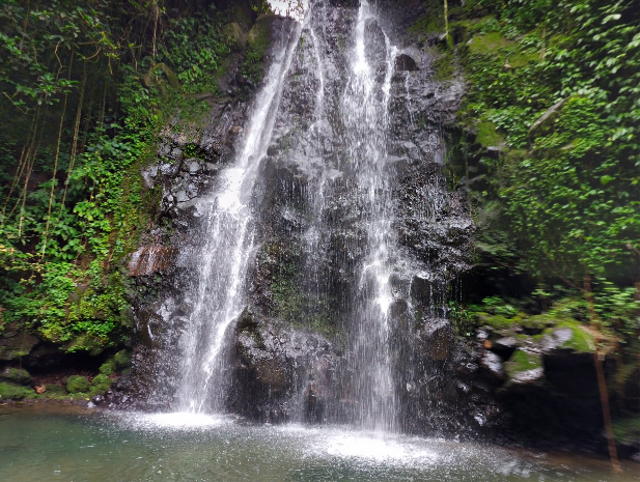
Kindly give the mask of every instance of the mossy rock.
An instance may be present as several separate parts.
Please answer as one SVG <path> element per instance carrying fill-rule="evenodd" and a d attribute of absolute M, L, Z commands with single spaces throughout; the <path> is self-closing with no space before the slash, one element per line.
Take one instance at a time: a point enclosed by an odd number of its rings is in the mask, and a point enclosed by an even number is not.
<path fill-rule="evenodd" d="M 93 378 L 91 385 L 91 389 L 89 393 L 91 397 L 99 394 L 103 394 L 107 392 L 111 386 L 112 380 L 107 377 L 105 374 L 100 374 Z"/>
<path fill-rule="evenodd" d="M 111 358 L 101 365 L 99 369 L 99 372 L 104 375 L 110 375 L 116 372 L 117 368 L 115 359 Z"/>
<path fill-rule="evenodd" d="M 506 330 L 521 324 L 526 315 L 519 313 L 512 317 L 508 317 L 503 315 L 495 315 L 485 312 L 477 312 L 478 320 L 478 324 L 481 326 L 487 326 L 498 331 Z"/>
<path fill-rule="evenodd" d="M 541 382 L 544 376 L 544 372 L 542 363 L 542 359 L 540 355 L 526 352 L 518 348 L 504 365 L 505 372 L 507 373 L 508 379 L 507 385 L 515 385 L 536 384 Z"/>
<path fill-rule="evenodd" d="M 507 57 L 507 62 L 511 68 L 519 68 L 524 67 L 532 63 L 539 62 L 540 60 L 540 54 L 535 52 L 533 53 L 518 51 L 513 54 Z"/>
<path fill-rule="evenodd" d="M 475 36 L 467 43 L 470 53 L 475 54 L 484 55 L 494 53 L 510 45 L 510 42 L 498 32 L 493 32 Z"/>
<path fill-rule="evenodd" d="M 501 146 L 505 144 L 505 140 L 499 135 L 493 122 L 486 120 L 479 120 L 477 128 L 477 141 L 481 144 L 486 147 L 494 147 Z"/>
<path fill-rule="evenodd" d="M 25 369 L 19 368 L 14 368 L 6 367 L 0 374 L 0 381 L 3 381 L 17 384 L 26 385 L 31 381 L 31 376 Z"/>
<path fill-rule="evenodd" d="M 243 74 L 256 84 L 260 82 L 264 75 L 264 59 L 272 39 L 272 26 L 273 22 L 277 17 L 274 15 L 261 15 L 251 29 L 247 38 L 247 47 L 245 53 L 245 61 L 243 67 Z"/>
<path fill-rule="evenodd" d="M 68 378 L 66 385 L 67 392 L 71 394 L 82 393 L 86 393 L 89 391 L 90 387 L 89 381 L 84 377 L 79 375 L 73 375 Z"/>
<path fill-rule="evenodd" d="M 121 370 L 130 367 L 132 359 L 131 353 L 128 350 L 124 349 L 115 354 L 113 358 L 117 369 Z"/>
<path fill-rule="evenodd" d="M 248 35 L 246 30 L 237 22 L 234 22 L 229 24 L 224 27 L 222 33 L 227 37 L 233 41 L 237 50 L 243 50 L 247 43 Z"/>
<path fill-rule="evenodd" d="M 545 329 L 556 325 L 562 320 L 549 314 L 542 314 L 540 315 L 536 315 L 524 317 L 520 322 L 521 326 L 534 330 L 540 330 L 541 332 Z"/>
<path fill-rule="evenodd" d="M 453 79 L 455 72 L 455 67 L 454 58 L 451 52 L 447 52 L 438 56 L 434 63 L 434 79 L 438 81 L 447 81 Z"/>
<path fill-rule="evenodd" d="M 14 324 L 5 326 L 5 331 L 3 336 L 0 336 L 0 360 L 5 361 L 9 361 L 18 360 L 22 357 L 27 356 L 31 351 L 40 341 L 36 336 L 24 333 L 20 333 L 19 328 Z"/>
<path fill-rule="evenodd" d="M 548 334 L 557 334 L 561 329 L 565 332 L 571 332 L 570 338 L 565 336 L 564 338 L 569 338 L 560 345 L 560 349 L 570 350 L 577 353 L 593 353 L 596 345 L 593 336 L 588 331 L 584 330 L 579 322 L 574 320 L 565 320 L 556 324 L 556 326 L 552 329 L 548 330 Z"/>
<path fill-rule="evenodd" d="M 258 48 L 264 52 L 265 52 L 272 39 L 272 25 L 277 16 L 265 14 L 259 17 L 249 32 L 247 41 L 249 46 Z"/>
<path fill-rule="evenodd" d="M 0 400 L 19 400 L 30 397 L 35 395 L 34 391 L 23 386 L 17 384 L 4 382 L 0 384 Z"/>

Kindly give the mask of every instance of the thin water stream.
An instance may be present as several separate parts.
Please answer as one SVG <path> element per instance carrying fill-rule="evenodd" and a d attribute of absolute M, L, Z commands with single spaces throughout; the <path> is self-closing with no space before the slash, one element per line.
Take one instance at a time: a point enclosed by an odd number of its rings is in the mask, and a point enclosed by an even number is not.
<path fill-rule="evenodd" d="M 256 99 L 242 150 L 232 165 L 225 169 L 216 187 L 206 202 L 205 229 L 206 237 L 199 252 L 197 291 L 188 324 L 180 341 L 182 353 L 182 377 L 179 383 L 177 410 L 198 413 L 202 413 L 220 409 L 221 398 L 225 385 L 222 354 L 224 350 L 228 327 L 238 318 L 244 306 L 243 287 L 250 255 L 253 249 L 253 234 L 255 227 L 250 204 L 253 189 L 260 166 L 269 144 L 275 113 L 278 107 L 284 83 L 300 34 L 300 24 L 289 23 L 290 32 L 283 36 L 284 42 L 274 50 L 280 55 L 274 59 L 265 84 Z"/>
<path fill-rule="evenodd" d="M 18 409 L 0 407 L 0 480 L 8 482 L 61 481 L 71 482 L 141 482 L 145 481 L 216 482 L 333 482 L 341 480 L 355 482 L 461 482 L 482 481 L 505 482 L 628 482 L 640 480 L 638 464 L 626 463 L 622 475 L 612 475 L 607 461 L 575 456 L 553 455 L 433 439 L 394 435 L 382 436 L 378 433 L 333 427 L 271 426 L 244 424 L 229 418 L 200 415 L 102 413 L 68 407 L 26 407 Z"/>

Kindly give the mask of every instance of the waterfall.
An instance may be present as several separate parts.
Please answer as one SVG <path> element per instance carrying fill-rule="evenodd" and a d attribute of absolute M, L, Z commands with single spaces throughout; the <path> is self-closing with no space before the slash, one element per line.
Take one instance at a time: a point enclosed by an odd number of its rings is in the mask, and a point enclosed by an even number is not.
<path fill-rule="evenodd" d="M 230 410 L 260 420 L 345 423 L 380 432 L 396 432 L 406 429 L 408 420 L 432 421 L 431 410 L 422 402 L 432 387 L 439 388 L 432 367 L 448 358 L 452 329 L 443 306 L 451 261 L 465 264 L 457 248 L 444 244 L 449 228 L 461 234 L 471 222 L 451 214 L 441 167 L 442 138 L 438 119 L 425 110 L 436 103 L 428 69 L 405 68 L 407 53 L 394 43 L 396 37 L 371 0 L 361 0 L 357 7 L 315 0 L 302 21 L 283 21 L 270 51 L 268 71 L 247 115 L 242 137 L 235 145 L 235 158 L 211 177 L 210 193 L 199 201 L 192 221 L 199 241 L 184 250 L 178 288 L 157 303 L 148 328 L 148 339 L 159 348 L 155 379 L 148 385 L 161 394 L 152 401 L 169 399 L 173 411 L 200 414 Z M 148 269 L 141 253 L 135 264 L 142 273 Z M 163 334 L 159 319 L 171 328 Z"/>
<path fill-rule="evenodd" d="M 255 227 L 250 202 L 259 167 L 268 147 L 275 116 L 280 100 L 284 83 L 300 34 L 300 25 L 292 22 L 289 34 L 283 36 L 287 43 L 273 49 L 279 56 L 273 60 L 264 84 L 255 101 L 243 147 L 236 159 L 222 174 L 217 186 L 207 202 L 204 218 L 206 238 L 198 256 L 197 291 L 191 314 L 180 343 L 182 354 L 182 377 L 178 391 L 178 410 L 198 413 L 220 409 L 225 385 L 222 354 L 229 326 L 238 318 L 244 306 L 244 286 L 248 263 L 252 253 Z"/>
<path fill-rule="evenodd" d="M 381 66 L 373 64 L 365 49 L 365 32 L 368 22 L 374 22 L 375 18 L 367 0 L 362 0 L 357 19 L 355 50 L 350 62 L 351 75 L 343 101 L 342 116 L 345 132 L 347 158 L 355 174 L 353 188 L 359 191 L 363 201 L 362 206 L 361 222 L 365 231 L 368 252 L 357 276 L 358 285 L 355 303 L 354 318 L 356 336 L 354 354 L 355 391 L 357 403 L 357 421 L 365 427 L 383 430 L 393 430 L 396 425 L 396 404 L 390 354 L 390 321 L 389 312 L 393 299 L 390 283 L 395 253 L 394 234 L 391 227 L 393 218 L 391 184 L 392 173 L 388 170 L 386 149 L 389 118 L 389 99 L 396 52 L 396 48 L 390 45 L 389 38 L 384 34 L 384 55 Z M 382 83 L 376 79 L 378 67 L 384 70 Z"/>
<path fill-rule="evenodd" d="M 312 220 L 304 236 L 303 252 L 306 262 L 303 268 L 309 298 L 319 299 L 328 281 L 319 268 L 318 258 L 330 242 L 331 229 L 324 220 L 333 203 L 345 195 L 353 201 L 354 229 L 362 235 L 352 236 L 361 255 L 354 261 L 336 259 L 338 270 L 349 265 L 354 282 L 349 298 L 342 306 L 352 347 L 347 358 L 347 380 L 343 396 L 353 400 L 350 421 L 367 428 L 392 432 L 397 426 L 397 407 L 390 342 L 391 326 L 390 308 L 394 298 L 390 281 L 398 255 L 395 241 L 392 190 L 394 176 L 388 165 L 387 145 L 388 141 L 390 92 L 397 50 L 377 23 L 376 14 L 367 0 L 362 0 L 353 29 L 352 48 L 345 52 L 346 67 L 331 89 L 325 74 L 326 20 L 320 17 L 327 9 L 325 2 L 316 2 L 303 23 L 291 34 L 287 48 L 279 49 L 281 58 L 275 60 L 267 76 L 267 82 L 256 100 L 244 148 L 233 165 L 226 169 L 208 205 L 205 230 L 207 238 L 200 255 L 197 297 L 182 344 L 183 361 L 178 410 L 199 412 L 221 408 L 225 387 L 224 349 L 228 330 L 246 305 L 243 283 L 254 246 L 255 226 L 250 201 L 262 161 L 271 143 L 291 135 L 290 121 L 285 122 L 287 134 L 273 130 L 282 92 L 303 69 L 310 75 L 314 90 L 310 99 L 310 125 L 306 136 L 298 135 L 308 148 L 296 161 L 308 169 L 315 167 L 315 174 L 306 189 Z M 375 25 L 373 41 L 368 30 Z M 279 112 L 280 117 L 290 117 L 291 113 Z M 318 22 L 324 27 L 316 32 Z"/>

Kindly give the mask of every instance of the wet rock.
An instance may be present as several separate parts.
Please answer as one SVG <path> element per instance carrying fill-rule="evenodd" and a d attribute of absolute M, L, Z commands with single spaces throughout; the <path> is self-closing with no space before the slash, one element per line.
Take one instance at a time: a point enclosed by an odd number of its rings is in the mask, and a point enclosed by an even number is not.
<path fill-rule="evenodd" d="M 539 384 L 543 382 L 544 378 L 544 370 L 542 366 L 542 360 L 540 354 L 530 352 L 523 349 L 517 349 L 505 364 L 505 370 L 508 376 L 508 384 L 522 385 L 527 384 Z"/>
<path fill-rule="evenodd" d="M 142 176 L 144 181 L 147 188 L 152 189 L 155 187 L 155 180 L 158 175 L 158 165 L 154 165 L 142 171 Z"/>
<path fill-rule="evenodd" d="M 235 411 L 264 421 L 279 422 L 289 420 L 296 416 L 301 416 L 313 421 L 320 420 L 334 398 L 336 386 L 332 386 L 331 374 L 335 368 L 338 358 L 330 342 L 317 334 L 301 332 L 288 327 L 259 318 L 249 311 L 245 311 L 238 324 L 235 338 L 236 348 L 236 364 L 233 389 L 228 403 Z M 296 402 L 300 399 L 304 400 L 301 404 Z"/>
<path fill-rule="evenodd" d="M 395 66 L 396 71 L 410 71 L 410 72 L 418 70 L 418 65 L 414 58 L 409 55 L 405 54 L 401 54 L 396 57 L 396 61 Z"/>
<path fill-rule="evenodd" d="M 517 347 L 519 342 L 512 336 L 502 337 L 492 342 L 492 351 L 498 354 L 501 358 L 505 360 L 509 359 Z"/>
<path fill-rule="evenodd" d="M 501 358 L 496 354 L 490 351 L 485 351 L 482 357 L 481 361 L 481 365 L 488 370 L 491 374 L 493 376 L 500 380 L 505 379 L 505 371 L 504 371 Z"/>
<path fill-rule="evenodd" d="M 422 351 L 426 356 L 436 361 L 440 361 L 445 360 L 448 356 L 452 345 L 454 341 L 454 329 L 448 320 L 433 320 L 426 323 L 424 328 L 419 334 Z"/>
<path fill-rule="evenodd" d="M 17 325 L 10 325 L 5 328 L 5 332 L 0 338 L 0 361 L 10 361 L 17 360 L 29 354 L 41 341 L 36 336 L 26 333 L 20 331 Z"/>
<path fill-rule="evenodd" d="M 141 276 L 147 276 L 156 272 L 165 272 L 170 269 L 173 265 L 178 252 L 177 248 L 160 246 L 143 246 L 131 255 L 131 259 L 128 266 L 130 276 L 136 277 Z"/>
<path fill-rule="evenodd" d="M 166 162 L 158 165 L 158 172 L 162 174 L 164 177 L 169 178 L 175 177 L 178 174 L 180 166 L 177 162 Z"/>

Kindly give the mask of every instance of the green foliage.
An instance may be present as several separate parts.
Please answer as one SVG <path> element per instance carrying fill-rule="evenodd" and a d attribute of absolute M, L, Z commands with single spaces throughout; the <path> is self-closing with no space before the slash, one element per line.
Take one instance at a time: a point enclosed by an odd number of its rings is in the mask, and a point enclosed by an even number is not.
<path fill-rule="evenodd" d="M 130 352 L 124 349 L 115 354 L 113 359 L 116 365 L 116 369 L 123 369 L 127 368 L 131 366 L 132 357 Z"/>
<path fill-rule="evenodd" d="M 102 395 L 108 391 L 111 385 L 112 381 L 106 374 L 101 373 L 93 378 L 91 384 L 91 388 L 89 394 L 90 397 L 100 394 Z"/>
<path fill-rule="evenodd" d="M 477 313 L 471 309 L 464 307 L 453 301 L 449 303 L 449 317 L 454 325 L 458 335 L 467 337 L 472 336 L 477 325 Z"/>
<path fill-rule="evenodd" d="M 640 331 L 634 285 L 638 281 L 640 257 L 640 178 L 637 171 L 640 160 L 640 35 L 637 31 L 637 8 L 629 1 L 563 0 L 554 5 L 548 0 L 522 1 L 475 0 L 466 2 L 459 23 L 469 37 L 456 48 L 471 88 L 458 115 L 461 131 L 471 134 L 457 146 L 458 178 L 466 178 L 469 189 L 469 200 L 479 226 L 477 253 L 482 264 L 507 273 L 522 273 L 556 285 L 560 281 L 574 290 L 572 307 L 561 307 L 557 296 L 543 297 L 547 290 L 536 293 L 544 311 L 556 300 L 555 309 L 574 310 L 581 321 L 589 318 L 583 299 L 575 296 L 586 274 L 591 278 L 599 317 L 624 340 L 634 340 Z M 490 305 L 481 308 L 491 314 Z M 493 316 L 511 316 L 494 312 Z"/>
<path fill-rule="evenodd" d="M 640 331 L 640 300 L 636 299 L 636 292 L 635 288 L 620 288 L 609 281 L 604 281 L 596 292 L 595 297 L 595 309 L 605 325 L 621 335 L 622 341 L 633 340 Z"/>
<path fill-rule="evenodd" d="M 1 382 L 0 385 L 0 400 L 20 400 L 25 398 L 29 398 L 35 395 L 35 392 L 32 390 L 23 386 L 10 383 Z"/>
<path fill-rule="evenodd" d="M 71 394 L 82 393 L 86 393 L 89 391 L 90 387 L 89 381 L 84 377 L 79 375 L 73 375 L 68 378 L 66 385 L 67 392 Z"/>
<path fill-rule="evenodd" d="M 111 359 L 106 362 L 100 366 L 99 370 L 101 374 L 107 376 L 107 375 L 111 375 L 115 373 L 117 369 L 114 359 Z"/>
<path fill-rule="evenodd" d="M 618 443 L 625 444 L 629 446 L 636 446 L 640 441 L 640 417 L 636 417 L 634 418 L 617 420 L 613 425 L 613 433 L 615 438 Z"/>
<path fill-rule="evenodd" d="M 245 53 L 245 58 L 242 69 L 244 76 L 256 85 L 262 81 L 264 74 L 264 58 L 271 40 L 271 27 L 274 16 L 262 16 L 259 20 L 253 27 L 249 34 L 247 46 Z"/>
<path fill-rule="evenodd" d="M 77 86 L 78 82 L 61 76 L 51 68 L 49 62 L 57 57 L 59 59 L 70 53 L 77 55 L 78 59 L 84 59 L 97 50 L 108 56 L 115 57 L 117 48 L 113 40 L 113 36 L 104 20 L 108 18 L 109 2 L 102 0 L 93 1 L 90 6 L 85 3 L 54 0 L 46 2 L 19 2 L 15 0 L 5 0 L 0 8 L 0 22 L 3 26 L 0 36 L 0 57 L 3 61 L 0 65 L 0 86 L 6 97 L 16 107 L 22 110 L 29 110 L 41 105 L 52 105 L 60 102 L 62 96 L 70 92 Z"/>
<path fill-rule="evenodd" d="M 516 315 L 519 311 L 517 308 L 506 302 L 501 298 L 497 296 L 492 296 L 483 299 L 480 309 L 495 315 L 501 315 L 510 317 Z"/>
<path fill-rule="evenodd" d="M 183 92 L 217 93 L 216 75 L 231 50 L 221 28 L 227 21 L 227 14 L 212 8 L 205 11 L 165 10 L 159 2 L 130 2 L 38 0 L 25 3 L 11 0 L 1 3 L 0 62 L 0 129 L 5 135 L 0 143 L 0 190 L 2 201 L 0 208 L 0 325 L 16 322 L 70 352 L 84 350 L 96 353 L 121 343 L 131 324 L 127 294 L 130 281 L 122 268 L 127 255 L 136 247 L 138 227 L 147 225 L 150 210 L 144 204 L 154 197 L 143 189 L 139 170 L 153 152 L 157 133 L 168 117 L 180 111 L 183 117 L 200 114 L 208 107 L 194 97 L 185 97 Z M 158 12 L 158 25 L 151 21 Z"/>
<path fill-rule="evenodd" d="M 230 53 L 230 42 L 222 33 L 224 14 L 215 12 L 195 12 L 191 15 L 170 20 L 164 39 L 163 49 L 157 58 L 174 67 L 177 73 L 177 77 L 184 86 L 185 92 L 201 92 L 206 91 L 215 92 L 219 90 L 216 83 L 214 73 L 221 67 L 223 59 Z"/>

